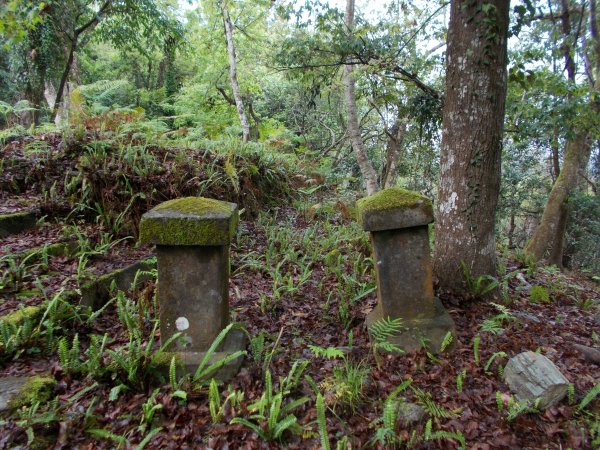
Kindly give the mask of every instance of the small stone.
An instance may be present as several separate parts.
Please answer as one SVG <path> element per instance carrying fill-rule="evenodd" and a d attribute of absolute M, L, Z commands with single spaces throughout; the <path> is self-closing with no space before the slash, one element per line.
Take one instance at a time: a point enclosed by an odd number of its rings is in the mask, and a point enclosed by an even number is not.
<path fill-rule="evenodd" d="M 2 412 L 17 408 L 21 406 L 29 404 L 34 400 L 42 402 L 48 401 L 51 396 L 53 387 L 56 381 L 53 378 L 40 376 L 26 377 L 13 377 L 0 377 L 0 412 Z"/>
<path fill-rule="evenodd" d="M 423 407 L 417 404 L 413 403 L 406 403 L 402 402 L 399 406 L 398 411 L 398 421 L 401 425 L 406 426 L 412 425 L 417 423 L 421 421 L 424 417 L 426 413 Z"/>
<path fill-rule="evenodd" d="M 538 409 L 545 409 L 556 404 L 562 400 L 567 393 L 569 382 L 554 364 L 546 357 L 536 352 L 528 351 L 519 354 L 510 359 L 505 368 L 504 373 L 505 382 L 520 400 L 529 400 L 534 404 L 537 402 Z"/>

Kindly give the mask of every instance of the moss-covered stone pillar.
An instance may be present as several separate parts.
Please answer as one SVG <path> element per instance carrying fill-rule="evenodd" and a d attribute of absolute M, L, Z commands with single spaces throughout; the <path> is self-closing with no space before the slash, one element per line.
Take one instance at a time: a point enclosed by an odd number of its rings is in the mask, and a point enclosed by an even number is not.
<path fill-rule="evenodd" d="M 434 296 L 432 280 L 432 267 L 428 235 L 428 225 L 434 220 L 431 201 L 418 193 L 398 188 L 390 188 L 360 200 L 357 204 L 358 218 L 364 230 L 370 232 L 378 287 L 378 305 L 367 317 L 367 327 L 384 318 L 402 318 L 403 332 L 389 340 L 405 351 L 412 351 L 421 348 L 422 342 L 426 342 L 430 351 L 438 351 L 448 331 L 454 331 L 454 323 L 438 299 Z"/>
<path fill-rule="evenodd" d="M 228 284 L 229 276 L 229 246 L 237 227 L 239 216 L 236 204 L 200 197 L 189 197 L 164 202 L 143 215 L 140 226 L 140 242 L 156 244 L 158 269 L 158 299 L 160 307 L 160 323 L 161 341 L 165 342 L 174 334 L 180 332 L 184 337 L 173 344 L 188 369 L 192 372 L 219 332 L 229 324 Z M 243 333 L 232 329 L 219 350 L 219 356 L 241 349 L 245 346 Z M 219 378 L 227 378 L 237 371 L 237 367 L 229 367 L 220 372 Z"/>

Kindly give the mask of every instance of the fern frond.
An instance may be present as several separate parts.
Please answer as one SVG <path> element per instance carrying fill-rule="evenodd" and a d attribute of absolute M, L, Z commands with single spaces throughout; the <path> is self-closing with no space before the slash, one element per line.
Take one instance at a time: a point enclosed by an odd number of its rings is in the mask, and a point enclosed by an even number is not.
<path fill-rule="evenodd" d="M 316 403 L 317 417 L 317 421 L 320 437 L 321 445 L 323 450 L 330 450 L 330 445 L 326 421 L 325 407 L 323 395 L 319 392 L 317 395 Z"/>

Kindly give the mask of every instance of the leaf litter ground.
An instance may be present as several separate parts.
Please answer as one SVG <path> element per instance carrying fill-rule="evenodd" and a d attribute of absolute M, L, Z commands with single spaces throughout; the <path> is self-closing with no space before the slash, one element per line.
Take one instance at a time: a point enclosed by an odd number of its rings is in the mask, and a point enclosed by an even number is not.
<path fill-rule="evenodd" d="M 327 257 L 309 262 L 313 272 L 298 292 L 285 292 L 265 309 L 265 299 L 274 299 L 273 273 L 266 255 L 284 258 L 283 252 L 293 248 L 300 260 L 308 250 L 295 243 L 274 242 L 264 222 L 242 222 L 239 244 L 233 247 L 230 300 L 233 317 L 245 325 L 253 337 L 266 331 L 270 349 L 277 345 L 270 366 L 274 381 L 287 374 L 294 360 L 305 359 L 310 361 L 305 373 L 321 386 L 340 362 L 315 357 L 307 345 L 343 348 L 350 361 L 364 361 L 371 368 L 360 403 L 355 409 L 331 404 L 327 412 L 327 425 L 331 442 L 348 435 L 353 448 L 362 448 L 372 444 L 384 400 L 402 381 L 412 378 L 413 385 L 429 393 L 439 406 L 453 412 L 452 417 L 432 419 L 434 430 L 462 432 L 469 448 L 592 448 L 585 421 L 598 421 L 598 401 L 584 414 L 576 414 L 576 406 L 586 392 L 600 381 L 600 368 L 583 360 L 572 344 L 599 346 L 596 331 L 600 328 L 597 286 L 572 276 L 540 271 L 534 276 L 528 276 L 524 267 L 520 277 L 511 279 L 508 292 L 510 319 L 502 321 L 496 332 L 482 331 L 481 324 L 500 313 L 493 305 L 439 293 L 456 324 L 457 338 L 452 352 L 432 358 L 424 351 L 398 356 L 386 355 L 377 368 L 364 324 L 364 318 L 376 302 L 375 292 L 371 292 L 351 304 L 345 327 L 340 318 L 340 298 L 327 292 L 335 292 L 337 279 L 327 269 Z M 152 426 L 163 428 L 148 444 L 149 448 L 320 448 L 314 401 L 315 394 L 308 382 L 302 381 L 292 397 L 309 396 L 311 400 L 293 411 L 304 430 L 301 434 L 286 434 L 281 442 L 265 442 L 242 424 L 227 424 L 234 416 L 248 416 L 248 405 L 262 396 L 264 380 L 261 368 L 249 356 L 231 386 L 244 392 L 244 401 L 236 408 L 225 408 L 223 424 L 212 425 L 206 391 L 191 393 L 185 403 L 174 398 L 169 385 L 163 386 L 155 399 L 162 407 Z M 108 448 L 116 446 L 113 441 L 94 438 L 81 425 L 81 417 L 95 396 L 99 399 L 93 409 L 93 428 L 108 430 L 115 435 L 126 436 L 133 445 L 144 438 L 138 427 L 145 403 L 155 386 L 143 391 L 126 391 L 113 401 L 108 400 L 111 383 L 97 383 L 88 378 L 64 374 L 56 356 L 32 354 L 7 363 L 0 370 L 1 376 L 51 372 L 58 381 L 56 391 L 61 413 L 53 422 L 35 428 L 36 433 L 47 434 L 49 448 Z M 528 350 L 539 350 L 553 361 L 576 388 L 572 405 L 566 400 L 544 412 L 523 414 L 511 421 L 506 420 L 506 411 L 499 411 L 498 398 L 505 399 L 510 392 L 499 374 L 509 357 Z M 91 328 L 68 331 L 82 335 L 110 333 L 113 348 L 126 342 L 126 333 L 116 314 L 116 309 L 112 306 L 105 310 Z M 289 236 L 299 236 L 316 223 L 289 209 L 281 210 L 275 216 L 285 218 L 269 225 L 294 230 Z M 26 442 L 25 430 L 13 416 L 1 425 L 0 447 L 8 448 Z M 52 231 L 42 230 L 21 235 L 11 244 L 18 248 L 38 246 L 40 237 L 52 238 Z M 533 284 L 545 285 L 551 293 L 551 302 L 542 304 L 531 303 L 526 288 Z M 352 252 L 369 252 L 362 241 L 340 243 L 333 256 L 341 255 L 340 262 Z M 399 427 L 398 432 L 406 443 L 414 433 L 424 435 L 425 420 L 407 427 Z M 417 442 L 416 448 L 455 448 L 458 442 L 448 439 Z M 62 266 L 52 282 L 63 286 L 74 273 Z M 289 260 L 281 267 L 297 282 L 301 274 Z M 149 300 L 155 287 L 150 283 L 137 298 Z M 122 253 L 114 253 L 112 260 L 134 250 L 124 242 Z M 2 309 L 13 309 L 15 303 L 3 296 Z M 480 337 L 477 363 L 473 347 L 476 334 Z M 461 392 L 457 389 L 457 377 L 465 369 Z M 345 276 L 353 277 L 350 266 L 342 264 Z M 417 400 L 411 391 L 404 391 L 408 402 Z M 369 271 L 364 274 L 366 285 L 373 282 Z M 249 263 L 248 254 L 253 256 L 254 264 Z"/>

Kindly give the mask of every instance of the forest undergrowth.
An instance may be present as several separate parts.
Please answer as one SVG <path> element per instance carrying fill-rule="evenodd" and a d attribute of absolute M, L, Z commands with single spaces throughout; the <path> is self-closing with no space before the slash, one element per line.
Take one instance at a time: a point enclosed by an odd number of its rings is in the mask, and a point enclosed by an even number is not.
<path fill-rule="evenodd" d="M 352 203 L 346 199 L 306 188 L 292 201 L 294 171 L 280 161 L 270 160 L 257 149 L 242 153 L 149 145 L 147 139 L 121 130 L 106 140 L 84 130 L 76 141 L 51 133 L 7 143 L 2 154 L 3 213 L 34 207 L 41 220 L 36 228 L 1 241 L 0 323 L 0 376 L 43 374 L 51 379 L 49 387 L 0 420 L 0 449 L 21 446 L 36 448 L 367 448 L 593 448 L 600 444 L 600 368 L 584 360 L 573 344 L 599 347 L 600 310 L 597 283 L 578 275 L 538 266 L 506 250 L 498 252 L 501 269 L 499 278 L 465 276 L 471 293 L 468 299 L 437 292 L 456 324 L 457 336 L 444 342 L 448 351 L 435 355 L 423 350 L 410 354 L 388 355 L 381 346 L 369 341 L 364 319 L 376 302 L 375 282 L 369 238 L 352 219 Z M 230 304 L 233 320 L 248 333 L 250 342 L 240 374 L 225 386 L 211 380 L 211 365 L 203 366 L 191 377 L 180 377 L 173 361 L 162 357 L 157 327 L 156 272 L 127 292 L 114 289 L 107 305 L 93 313 L 77 305 L 78 282 L 152 255 L 152 248 L 135 245 L 139 215 L 162 200 L 186 195 L 201 195 L 238 202 L 244 211 L 231 254 Z M 527 350 L 538 351 L 550 358 L 571 382 L 567 399 L 543 412 L 513 397 L 501 376 L 508 359 Z M 58 256 L 43 251 L 43 245 L 66 240 L 74 243 L 74 249 Z M 405 412 L 416 404 L 424 414 L 412 418 Z M 40 313 L 28 315 L 25 307 L 41 306 Z M 392 334 L 397 323 L 384 331 Z"/>

